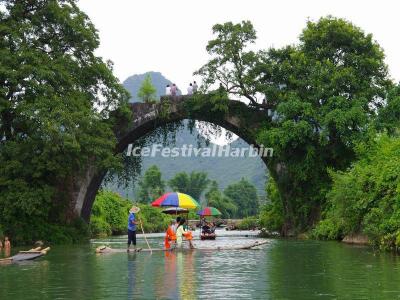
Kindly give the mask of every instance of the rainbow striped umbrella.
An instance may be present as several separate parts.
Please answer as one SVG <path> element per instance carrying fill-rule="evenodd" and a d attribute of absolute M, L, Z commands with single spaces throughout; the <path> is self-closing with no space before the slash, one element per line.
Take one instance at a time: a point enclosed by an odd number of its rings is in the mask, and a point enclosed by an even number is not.
<path fill-rule="evenodd" d="M 194 209 L 200 206 L 198 202 L 190 196 L 186 194 L 175 192 L 170 192 L 172 193 L 167 193 L 157 199 L 153 202 L 151 204 L 152 206 L 161 207 L 169 206 L 172 207 L 177 207 L 189 209 Z"/>
<path fill-rule="evenodd" d="M 217 216 L 222 214 L 217 208 L 211 207 L 205 207 L 205 208 L 197 212 L 197 215 L 204 216 Z"/>

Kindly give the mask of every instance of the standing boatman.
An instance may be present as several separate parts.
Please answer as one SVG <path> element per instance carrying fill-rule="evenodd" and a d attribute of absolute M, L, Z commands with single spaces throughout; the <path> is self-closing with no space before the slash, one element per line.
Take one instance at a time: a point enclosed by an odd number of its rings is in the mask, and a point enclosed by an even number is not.
<path fill-rule="evenodd" d="M 136 251 L 136 226 L 138 223 L 136 220 L 135 214 L 137 214 L 140 210 L 140 208 L 135 206 L 131 206 L 133 207 L 129 210 L 128 225 L 128 235 L 127 252 L 129 252 L 131 243 L 132 243 L 135 251 Z"/>

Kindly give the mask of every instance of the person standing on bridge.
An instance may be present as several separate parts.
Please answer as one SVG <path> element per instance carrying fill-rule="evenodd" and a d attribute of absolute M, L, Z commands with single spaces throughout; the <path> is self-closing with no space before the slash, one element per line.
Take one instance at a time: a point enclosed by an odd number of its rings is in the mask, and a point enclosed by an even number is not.
<path fill-rule="evenodd" d="M 198 89 L 198 86 L 195 80 L 193 83 L 193 93 L 197 93 Z"/>
<path fill-rule="evenodd" d="M 137 214 L 140 210 L 140 208 L 133 205 L 129 212 L 128 223 L 128 235 L 127 252 L 131 251 L 130 250 L 130 245 L 133 244 L 135 252 L 136 250 L 136 225 L 138 224 L 136 220 L 135 214 Z"/>
<path fill-rule="evenodd" d="M 190 83 L 187 89 L 187 95 L 193 95 L 193 88 L 192 83 Z"/>
<path fill-rule="evenodd" d="M 175 84 L 172 84 L 171 90 L 171 94 L 174 98 L 177 94 L 177 88 Z"/>
<path fill-rule="evenodd" d="M 168 85 L 167 83 L 166 88 L 165 94 L 168 96 L 172 95 L 171 94 L 171 88 L 169 84 Z"/>

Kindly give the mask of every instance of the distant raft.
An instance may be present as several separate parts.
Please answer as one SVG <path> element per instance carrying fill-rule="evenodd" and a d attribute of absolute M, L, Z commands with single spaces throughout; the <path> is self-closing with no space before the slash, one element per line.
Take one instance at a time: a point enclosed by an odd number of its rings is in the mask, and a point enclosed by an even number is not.
<path fill-rule="evenodd" d="M 214 240 L 216 239 L 216 235 L 215 233 L 211 233 L 205 234 L 202 233 L 200 236 L 200 239 L 203 240 Z"/>
<path fill-rule="evenodd" d="M 193 249 L 183 249 L 181 250 L 190 251 L 194 251 L 198 250 L 205 251 L 212 251 L 235 250 L 249 250 L 261 245 L 266 244 L 270 241 L 266 240 L 263 240 L 261 241 L 257 241 L 245 245 L 233 246 L 220 247 L 220 246 L 212 248 L 211 247 L 205 248 L 207 247 L 196 247 Z M 114 253 L 120 253 L 127 252 L 127 250 L 121 248 L 117 249 L 109 247 L 108 247 L 104 245 L 102 246 L 97 247 L 95 252 L 99 254 Z M 174 248 L 168 249 L 162 248 L 158 248 L 146 249 L 139 248 L 135 250 L 131 249 L 130 252 L 139 252 L 162 251 L 174 251 L 178 249 Z"/>
<path fill-rule="evenodd" d="M 27 251 L 20 251 L 15 255 L 11 257 L 2 259 L 0 259 L 0 264 L 10 263 L 36 259 L 37 258 L 46 255 L 47 253 L 50 249 L 50 247 L 48 247 L 43 249 L 40 247 L 36 247 L 38 248 L 34 248 Z"/>

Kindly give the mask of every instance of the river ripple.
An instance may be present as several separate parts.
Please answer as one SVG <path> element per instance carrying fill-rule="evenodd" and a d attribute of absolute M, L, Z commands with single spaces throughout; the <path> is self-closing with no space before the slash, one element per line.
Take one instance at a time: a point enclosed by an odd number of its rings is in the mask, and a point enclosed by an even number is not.
<path fill-rule="evenodd" d="M 101 244 L 110 244 L 113 248 L 125 247 L 125 236 L 102 240 L 93 240 L 90 245 L 54 246 L 46 257 L 31 262 L 0 266 L 0 299 L 246 299 L 400 299 L 400 258 L 387 253 L 374 253 L 370 248 L 350 246 L 334 242 L 282 240 L 271 240 L 256 250 L 212 251 L 188 251 L 173 253 L 156 252 L 151 253 L 117 253 L 105 255 L 94 255 L 94 248 Z M 195 245 L 212 248 L 218 246 L 247 244 L 255 240 L 254 232 L 220 232 L 216 241 L 199 241 L 196 235 Z M 162 235 L 149 235 L 148 240 L 152 247 L 162 247 Z M 139 237 L 138 242 L 141 247 L 146 248 L 143 238 Z"/>

